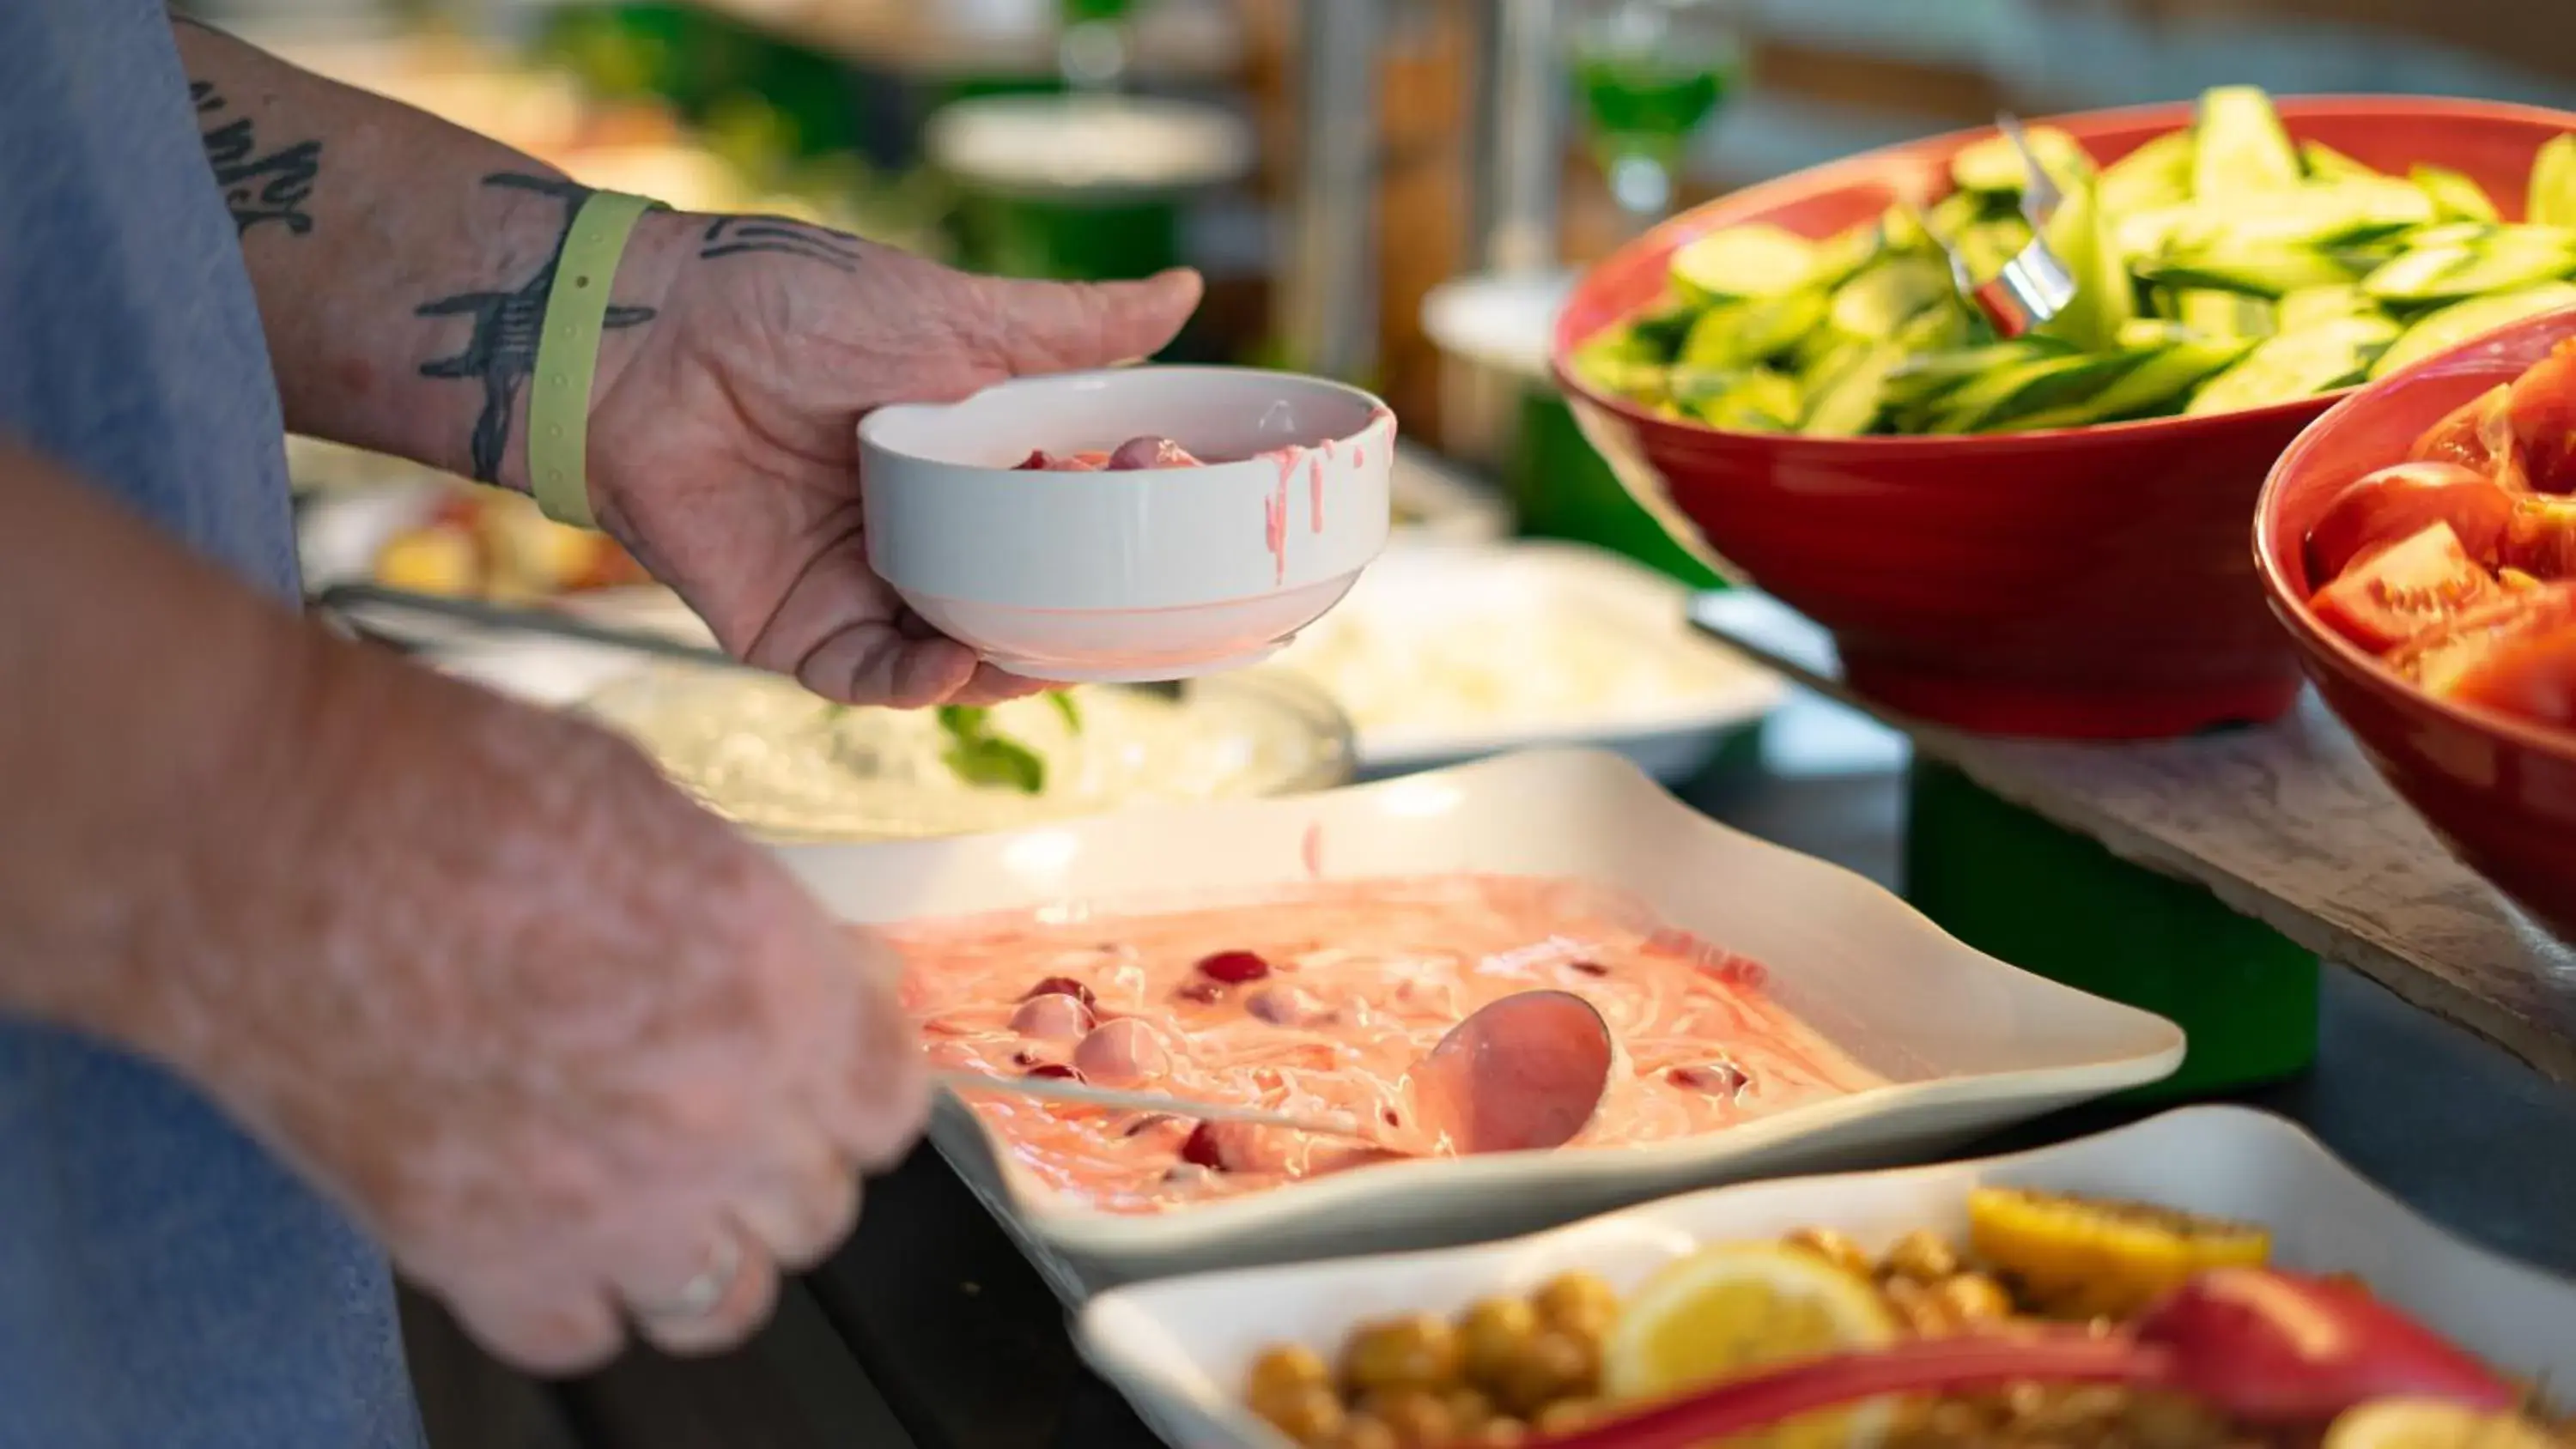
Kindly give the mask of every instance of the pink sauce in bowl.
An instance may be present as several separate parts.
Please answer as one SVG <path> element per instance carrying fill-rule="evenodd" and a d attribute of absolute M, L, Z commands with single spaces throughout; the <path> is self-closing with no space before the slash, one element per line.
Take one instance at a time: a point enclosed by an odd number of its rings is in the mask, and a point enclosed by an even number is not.
<path fill-rule="evenodd" d="M 1020 471 L 1134 471 L 1197 467 L 1210 460 L 1199 459 L 1171 439 L 1145 436 L 1131 439 L 1112 450 L 1051 454 L 1042 449 L 1033 450 L 1027 458 L 1013 467 Z"/>
<path fill-rule="evenodd" d="M 1406 1072 L 1459 1019 L 1502 994 L 1542 987 L 1576 991 L 1602 1012 L 1619 1050 L 1598 1117 L 1565 1151 L 1615 1147 L 1695 1136 L 1881 1082 L 1768 997 L 1762 967 L 1657 922 L 1641 904 L 1615 890 L 1572 879 L 1474 875 L 1330 883 L 1283 888 L 1252 902 L 1132 916 L 1063 909 L 911 924 L 892 933 L 907 962 L 905 997 L 934 1066 L 1004 1075 L 1042 1074 L 1304 1114 L 1371 1116 L 1400 1136 L 1407 1126 Z M 1020 1164 L 1052 1189 L 1100 1211 L 1150 1214 L 1379 1160 L 1385 1154 L 1342 1139 L 1052 1103 L 981 1097 L 972 1105 Z"/>

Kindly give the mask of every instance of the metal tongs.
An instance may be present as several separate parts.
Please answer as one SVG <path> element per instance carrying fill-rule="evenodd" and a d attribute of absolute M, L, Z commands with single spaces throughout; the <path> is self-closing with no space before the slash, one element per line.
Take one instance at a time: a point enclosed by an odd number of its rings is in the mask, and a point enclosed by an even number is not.
<path fill-rule="evenodd" d="M 2046 227 L 2062 202 L 2062 195 L 2032 149 L 2016 117 L 1999 112 L 1996 126 L 2018 154 L 2024 173 L 2020 210 L 2032 233 L 2031 240 L 1992 277 L 1980 280 L 1951 239 L 1938 233 L 1919 204 L 1906 202 L 1918 226 L 1940 247 L 1948 261 L 1957 291 L 1979 309 L 2000 337 L 2010 339 L 2024 335 L 2060 314 L 2073 301 L 2078 283 L 2046 241 Z"/>

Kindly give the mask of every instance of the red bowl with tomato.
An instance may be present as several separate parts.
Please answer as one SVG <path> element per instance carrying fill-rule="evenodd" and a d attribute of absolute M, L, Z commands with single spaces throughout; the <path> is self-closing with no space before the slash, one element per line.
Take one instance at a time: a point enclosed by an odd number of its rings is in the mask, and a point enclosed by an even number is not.
<path fill-rule="evenodd" d="M 2343 392 L 2253 410 L 2001 435 L 1816 437 L 1731 431 L 1662 415 L 1588 384 L 1571 365 L 1577 347 L 1661 297 L 1672 253 L 1705 233 L 1758 221 L 1819 239 L 1876 217 L 1909 186 L 1937 184 L 1950 157 L 1988 132 L 1963 132 L 1876 151 L 1742 191 L 1670 220 L 1615 252 L 1583 277 L 1557 320 L 1553 367 L 1587 435 L 1633 494 L 1687 544 L 1695 532 L 1722 571 L 1765 590 L 1832 631 L 1851 687 L 1907 715 L 1978 732 L 2061 738 L 2154 738 L 2283 715 L 2300 690 L 2298 661 L 2269 618 L 2242 539 L 2266 474 L 2282 451 Z M 2290 134 L 2400 175 L 2419 162 L 2457 170 L 2516 204 L 2540 145 L 2576 125 L 2564 112 L 2462 99 L 2281 98 L 2277 109 Z M 2048 117 L 2104 165 L 2193 120 L 2189 103 Z"/>
<path fill-rule="evenodd" d="M 2331 409 L 2281 457 L 2258 504 L 2253 555 L 2271 606 L 2324 697 L 2383 775 L 2459 856 L 2563 937 L 2576 941 L 2576 496 L 2576 310 L 2531 319 L 2371 385 Z"/>

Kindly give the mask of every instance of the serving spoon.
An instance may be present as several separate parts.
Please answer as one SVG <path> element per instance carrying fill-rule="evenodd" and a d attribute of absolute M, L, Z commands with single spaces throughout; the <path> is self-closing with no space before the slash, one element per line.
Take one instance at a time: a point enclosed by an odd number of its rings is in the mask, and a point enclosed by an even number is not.
<path fill-rule="evenodd" d="M 2400 1397 L 2437 1399 L 2491 1412 L 2513 1409 L 2523 1397 L 2515 1387 L 2428 1328 L 2355 1285 L 2250 1267 L 2210 1271 L 2188 1281 L 2125 1330 L 2106 1333 L 2064 1328 L 1911 1340 L 1886 1348 L 1820 1357 L 1740 1377 L 1620 1418 L 1532 1442 L 1550 1449 L 1682 1449 L 1764 1428 L 1786 1418 L 1878 1397 L 1970 1391 L 2019 1382 L 2107 1382 L 2178 1391 L 2240 1420 L 2274 1424 L 2321 1424 L 2367 1401 Z"/>
<path fill-rule="evenodd" d="M 1028 1097 L 1277 1127 L 1357 1140 L 1407 1156 L 1466 1155 L 1555 1148 L 1576 1137 L 1597 1113 L 1614 1055 L 1610 1031 L 1596 1009 L 1579 995 L 1559 990 L 1531 990 L 1500 997 L 1461 1020 L 1406 1074 L 1415 1120 L 1411 1129 L 1394 1129 L 1344 1113 L 1310 1116 L 1162 1094 L 1097 1087 L 1062 1077 L 1001 1077 L 959 1070 L 937 1073 L 940 1083 L 961 1093 Z"/>

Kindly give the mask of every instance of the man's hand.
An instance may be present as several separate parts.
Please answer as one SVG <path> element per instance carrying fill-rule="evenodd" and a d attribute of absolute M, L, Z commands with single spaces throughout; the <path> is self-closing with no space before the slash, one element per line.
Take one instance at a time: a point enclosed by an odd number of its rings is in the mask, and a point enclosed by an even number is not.
<path fill-rule="evenodd" d="M 986 703 L 1041 687 L 988 667 L 911 616 L 867 564 L 855 432 L 861 414 L 887 402 L 955 399 L 1018 374 L 1111 365 L 1149 355 L 1170 339 L 1198 302 L 1199 280 L 1185 271 L 1130 284 L 1074 285 L 978 277 L 820 228 L 769 218 L 655 215 L 643 223 L 615 293 L 621 305 L 634 296 L 629 278 L 652 279 L 651 317 L 630 328 L 604 362 L 589 429 L 592 506 L 604 525 L 697 610 L 727 649 L 844 703 Z"/>

